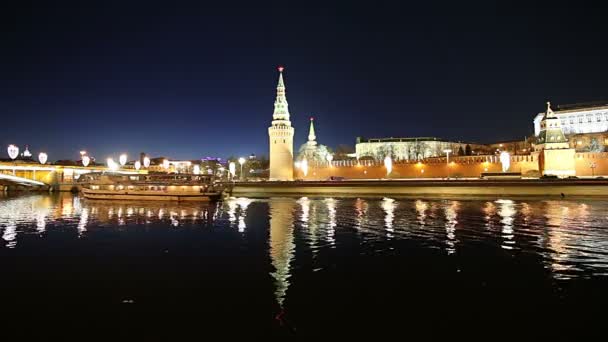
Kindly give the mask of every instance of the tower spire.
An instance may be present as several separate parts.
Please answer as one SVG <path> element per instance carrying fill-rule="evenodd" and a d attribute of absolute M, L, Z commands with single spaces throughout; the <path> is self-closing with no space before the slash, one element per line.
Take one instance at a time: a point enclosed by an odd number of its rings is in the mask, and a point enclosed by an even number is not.
<path fill-rule="evenodd" d="M 277 92 L 275 101 L 274 105 L 273 120 L 279 120 L 290 121 L 290 116 L 288 106 L 288 104 L 285 93 L 285 87 L 283 77 L 283 73 L 284 67 L 280 66 L 278 68 L 279 74 L 279 78 L 277 86 Z"/>
<path fill-rule="evenodd" d="M 308 138 L 308 144 L 311 145 L 316 145 L 316 138 L 314 126 L 314 119 L 312 116 L 310 119 L 310 126 Z"/>

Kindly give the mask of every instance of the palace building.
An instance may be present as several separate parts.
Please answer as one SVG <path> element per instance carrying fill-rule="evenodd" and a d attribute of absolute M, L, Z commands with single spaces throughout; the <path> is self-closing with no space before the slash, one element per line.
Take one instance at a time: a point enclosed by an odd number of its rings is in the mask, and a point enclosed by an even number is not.
<path fill-rule="evenodd" d="M 378 160 L 383 160 L 386 156 L 390 156 L 394 160 L 419 160 L 428 158 L 446 156 L 445 150 L 452 150 L 449 153 L 467 155 L 485 154 L 489 151 L 488 146 L 480 144 L 456 142 L 446 140 L 433 137 L 397 138 L 383 138 L 367 139 L 358 137 L 356 143 L 356 159 L 367 158 Z"/>
<path fill-rule="evenodd" d="M 270 163 L 270 172 L 269 176 L 270 180 L 288 181 L 293 180 L 293 168 L 294 164 L 293 155 L 293 147 L 294 127 L 291 126 L 290 115 L 285 93 L 285 87 L 283 79 L 283 67 L 278 67 L 279 77 L 277 88 L 277 92 L 274 105 L 273 120 L 268 130 L 270 151 L 269 155 Z"/>
<path fill-rule="evenodd" d="M 560 120 L 561 127 L 565 135 L 576 134 L 593 133 L 604 132 L 608 132 L 608 103 L 606 104 L 586 104 L 564 105 L 558 106 L 554 113 L 556 117 Z M 534 120 L 534 127 L 535 135 L 538 136 L 541 130 L 540 123 L 546 113 L 542 112 L 537 114 Z"/>

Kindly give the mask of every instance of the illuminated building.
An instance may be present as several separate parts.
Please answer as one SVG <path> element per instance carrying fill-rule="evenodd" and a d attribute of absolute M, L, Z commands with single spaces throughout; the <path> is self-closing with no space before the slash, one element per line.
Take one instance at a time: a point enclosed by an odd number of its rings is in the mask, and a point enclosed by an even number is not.
<path fill-rule="evenodd" d="M 391 156 L 393 160 L 418 160 L 428 158 L 445 156 L 444 150 L 450 149 L 457 154 L 462 148 L 462 154 L 465 155 L 467 150 L 471 150 L 471 154 L 486 154 L 488 147 L 484 145 L 449 141 L 433 137 L 395 138 L 385 138 L 365 139 L 358 136 L 356 144 L 356 158 L 359 159 L 366 157 L 376 160 L 382 160 L 387 156 Z"/>

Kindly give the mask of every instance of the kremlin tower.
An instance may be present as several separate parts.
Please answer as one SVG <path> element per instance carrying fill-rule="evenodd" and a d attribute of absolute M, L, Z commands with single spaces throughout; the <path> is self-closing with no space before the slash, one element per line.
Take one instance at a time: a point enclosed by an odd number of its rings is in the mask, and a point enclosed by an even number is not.
<path fill-rule="evenodd" d="M 276 99 L 274 105 L 273 121 L 268 130 L 270 150 L 269 156 L 270 162 L 270 180 L 290 181 L 293 180 L 293 143 L 294 129 L 291 125 L 289 110 L 285 94 L 285 88 L 282 74 L 284 67 L 278 67 L 279 76 Z"/>

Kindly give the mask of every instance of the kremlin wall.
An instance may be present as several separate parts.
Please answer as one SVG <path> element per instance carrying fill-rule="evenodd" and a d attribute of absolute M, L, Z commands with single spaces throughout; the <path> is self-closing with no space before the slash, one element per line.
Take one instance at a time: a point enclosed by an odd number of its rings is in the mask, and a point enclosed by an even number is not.
<path fill-rule="evenodd" d="M 434 158 L 417 162 L 409 161 L 401 161 L 393 162 L 391 174 L 387 175 L 387 170 L 382 161 L 367 160 L 358 162 L 355 160 L 335 161 L 309 165 L 307 175 L 300 169 L 295 169 L 295 179 L 310 180 L 326 180 L 332 177 L 343 177 L 347 179 L 390 179 L 407 178 L 411 179 L 420 178 L 447 178 L 449 173 L 449 178 L 478 178 L 484 172 L 502 172 L 502 165 L 497 156 L 464 156 L 460 157 L 450 157 L 450 163 L 446 163 L 446 158 Z M 575 172 L 576 176 L 608 175 L 608 152 L 600 153 L 575 153 Z M 523 177 L 540 177 L 538 153 L 530 155 L 523 155 L 511 156 L 509 172 L 521 172 Z M 590 168 L 593 163 L 594 169 Z"/>

